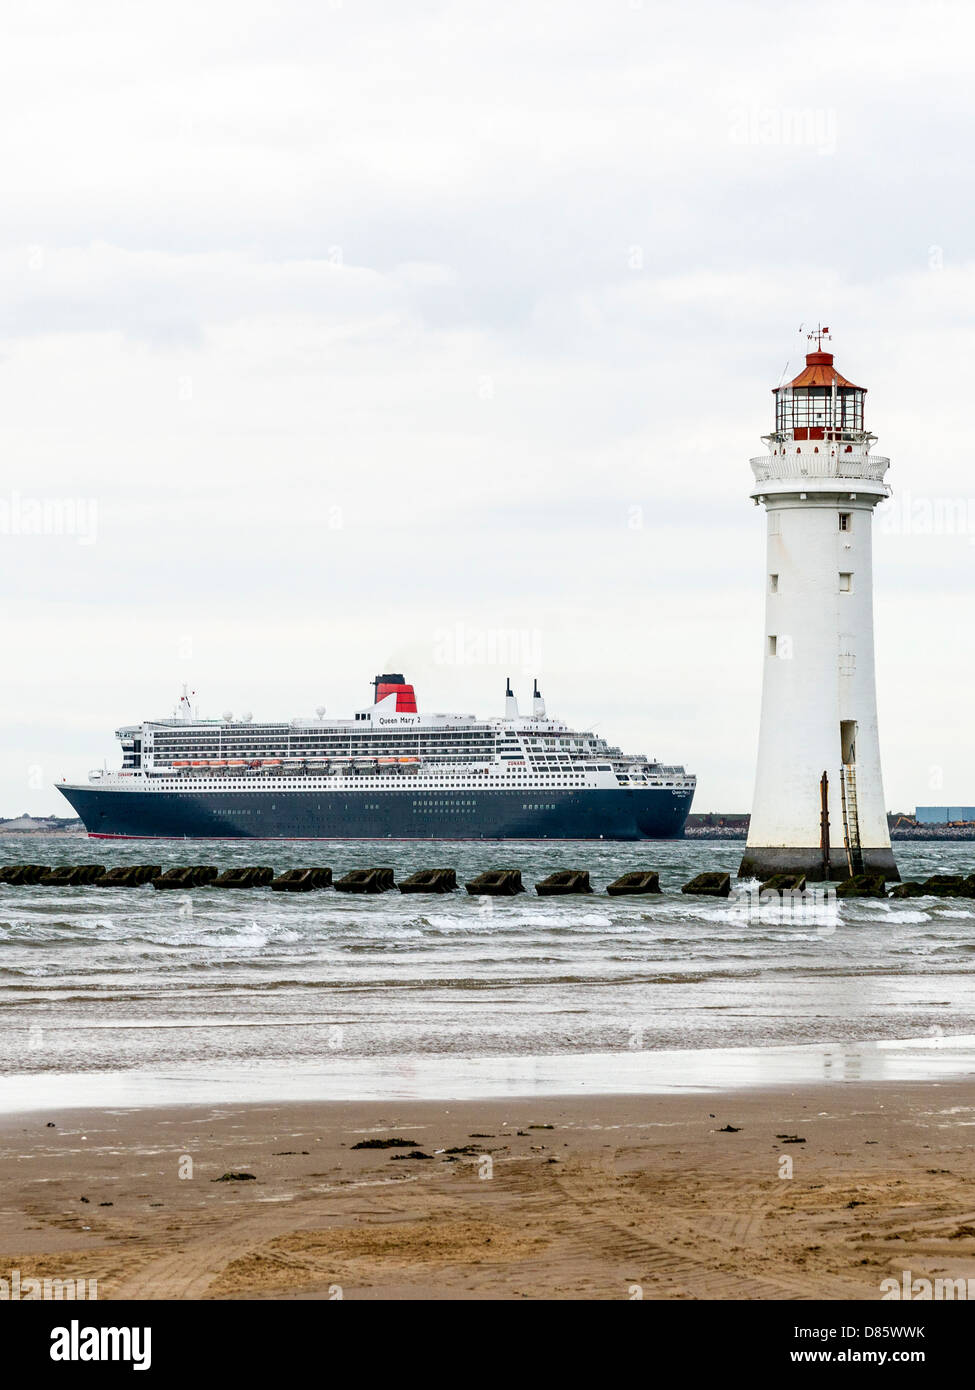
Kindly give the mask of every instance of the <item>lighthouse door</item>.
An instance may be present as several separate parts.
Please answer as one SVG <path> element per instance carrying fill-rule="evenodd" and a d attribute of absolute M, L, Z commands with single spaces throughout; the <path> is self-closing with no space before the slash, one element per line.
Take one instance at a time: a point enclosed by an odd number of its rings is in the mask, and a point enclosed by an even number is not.
<path fill-rule="evenodd" d="M 841 744 L 841 758 L 844 765 L 851 766 L 855 764 L 856 748 L 857 721 L 847 720 L 840 722 Z"/>

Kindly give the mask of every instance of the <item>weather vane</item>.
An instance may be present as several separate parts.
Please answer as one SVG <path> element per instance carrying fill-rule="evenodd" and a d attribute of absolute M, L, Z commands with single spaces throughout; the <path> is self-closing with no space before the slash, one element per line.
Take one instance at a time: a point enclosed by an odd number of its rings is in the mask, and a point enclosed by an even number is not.
<path fill-rule="evenodd" d="M 821 326 L 817 325 L 817 328 L 807 334 L 807 339 L 811 342 L 815 337 L 817 345 L 817 351 L 820 351 L 823 338 L 831 339 L 830 329 L 826 326 Z"/>

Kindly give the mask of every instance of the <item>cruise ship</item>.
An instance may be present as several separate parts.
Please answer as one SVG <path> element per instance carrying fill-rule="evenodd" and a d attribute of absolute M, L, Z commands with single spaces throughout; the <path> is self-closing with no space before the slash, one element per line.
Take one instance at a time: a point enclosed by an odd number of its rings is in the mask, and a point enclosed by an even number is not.
<path fill-rule="evenodd" d="M 172 717 L 119 728 L 122 768 L 92 771 L 86 784 L 56 784 L 94 838 L 506 840 L 632 840 L 681 837 L 697 780 L 680 766 L 664 765 L 642 755 L 626 755 L 592 732 L 581 732 L 548 715 L 536 680 L 530 714 L 522 714 L 508 680 L 503 717 L 420 713 L 413 686 L 397 673 L 376 676 L 372 702 L 349 719 L 331 721 L 320 708 L 315 719 L 257 723 L 250 717 L 200 718 L 185 688 Z"/>

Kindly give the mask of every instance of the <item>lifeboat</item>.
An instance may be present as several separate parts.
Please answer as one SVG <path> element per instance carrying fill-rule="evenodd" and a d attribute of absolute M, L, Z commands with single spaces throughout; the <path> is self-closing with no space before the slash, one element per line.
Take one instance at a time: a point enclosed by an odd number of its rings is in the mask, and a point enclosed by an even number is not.
<path fill-rule="evenodd" d="M 244 767 L 248 764 L 243 760 L 232 760 L 227 763 L 231 767 Z"/>
<path fill-rule="evenodd" d="M 188 767 L 191 765 L 189 761 L 174 761 L 171 765 L 175 768 L 181 768 Z"/>
<path fill-rule="evenodd" d="M 189 764 L 193 767 L 206 767 L 208 764 L 206 760 L 196 760 Z"/>
<path fill-rule="evenodd" d="M 282 761 L 279 759 L 273 759 L 269 760 L 264 760 L 264 766 L 269 767 L 279 767 L 282 765 Z"/>
<path fill-rule="evenodd" d="M 228 762 L 225 760 L 214 760 L 210 762 L 209 766 L 219 768 L 228 766 Z"/>
<path fill-rule="evenodd" d="M 398 763 L 405 765 L 418 765 L 420 760 L 418 758 L 408 757 L 402 757 L 398 759 Z"/>

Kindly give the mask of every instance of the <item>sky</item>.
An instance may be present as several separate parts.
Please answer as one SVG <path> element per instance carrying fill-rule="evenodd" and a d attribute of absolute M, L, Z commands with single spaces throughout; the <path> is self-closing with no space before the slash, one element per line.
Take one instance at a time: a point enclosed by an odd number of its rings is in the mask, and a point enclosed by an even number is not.
<path fill-rule="evenodd" d="M 869 389 L 866 411 L 895 494 L 875 518 L 875 603 L 879 715 L 888 807 L 975 802 L 972 611 L 975 511 L 969 426 L 975 263 L 971 157 L 975 12 L 967 3 L 653 3 L 649 0 L 277 1 L 142 6 L 44 1 L 9 10 L 0 57 L 0 641 L 0 814 L 69 812 L 54 783 L 118 761 L 115 727 L 170 713 L 185 681 L 203 715 L 345 716 L 368 703 L 375 673 L 403 670 L 424 710 L 501 714 L 507 674 L 527 711 L 535 675 L 553 715 L 698 774 L 697 811 L 749 809 L 757 743 L 763 651 L 764 512 L 752 504 L 750 463 L 771 425 L 771 388 L 801 365 L 810 327 L 828 323 L 839 371 Z"/>

